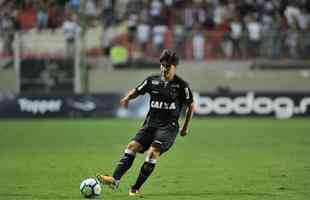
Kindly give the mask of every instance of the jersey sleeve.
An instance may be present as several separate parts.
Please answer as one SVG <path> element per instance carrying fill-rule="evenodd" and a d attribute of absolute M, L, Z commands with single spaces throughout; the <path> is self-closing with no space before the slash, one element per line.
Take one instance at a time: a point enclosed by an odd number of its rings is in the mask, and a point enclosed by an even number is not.
<path fill-rule="evenodd" d="M 183 103 L 187 105 L 193 103 L 193 95 L 191 90 L 188 84 L 186 83 L 183 88 L 183 101 L 184 99 Z"/>
<path fill-rule="evenodd" d="M 149 86 L 150 88 L 149 84 L 150 86 L 149 81 L 150 83 L 149 77 L 147 78 L 141 83 L 136 87 L 136 91 L 138 95 L 144 95 L 145 93 L 149 93 Z"/>

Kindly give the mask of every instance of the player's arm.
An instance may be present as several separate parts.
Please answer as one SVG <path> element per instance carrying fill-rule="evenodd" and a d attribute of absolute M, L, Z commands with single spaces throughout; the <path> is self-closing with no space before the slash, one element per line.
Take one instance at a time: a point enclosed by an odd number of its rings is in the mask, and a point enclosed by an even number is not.
<path fill-rule="evenodd" d="M 125 97 L 121 99 L 120 104 L 125 107 L 128 107 L 129 101 L 133 99 L 134 99 L 140 95 L 142 95 L 148 92 L 149 92 L 149 82 L 148 78 L 146 79 L 140 84 L 135 88 L 130 90 L 129 91 Z"/>
<path fill-rule="evenodd" d="M 125 107 L 128 107 L 129 101 L 136 98 L 138 95 L 139 97 L 139 95 L 136 90 L 137 89 L 131 89 L 127 94 L 127 95 L 120 100 L 120 104 Z"/>
<path fill-rule="evenodd" d="M 180 133 L 181 136 L 186 136 L 188 132 L 188 128 L 194 112 L 194 103 L 190 103 L 192 104 L 188 104 L 186 108 L 185 119 L 182 126 Z"/>
<path fill-rule="evenodd" d="M 186 136 L 188 132 L 188 130 L 189 124 L 192 118 L 194 111 L 194 104 L 193 95 L 190 88 L 188 84 L 186 84 L 184 88 L 184 105 L 186 106 L 185 109 L 185 119 L 181 128 L 180 133 L 181 136 Z"/>

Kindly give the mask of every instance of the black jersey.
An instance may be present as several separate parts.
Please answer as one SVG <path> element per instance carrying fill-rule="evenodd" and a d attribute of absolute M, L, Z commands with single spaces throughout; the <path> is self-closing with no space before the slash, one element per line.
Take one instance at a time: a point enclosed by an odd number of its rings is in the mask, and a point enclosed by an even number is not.
<path fill-rule="evenodd" d="M 159 126 L 166 125 L 170 123 L 178 127 L 178 120 L 181 111 L 184 104 L 191 104 L 193 101 L 193 96 L 190 88 L 187 82 L 186 82 L 176 75 L 174 76 L 173 80 L 169 81 L 164 81 L 160 75 L 154 75 L 146 78 L 141 84 L 137 86 L 136 91 L 140 96 L 146 93 L 150 94 L 150 100 L 149 104 L 150 108 L 146 118 L 145 123 L 149 126 Z"/>

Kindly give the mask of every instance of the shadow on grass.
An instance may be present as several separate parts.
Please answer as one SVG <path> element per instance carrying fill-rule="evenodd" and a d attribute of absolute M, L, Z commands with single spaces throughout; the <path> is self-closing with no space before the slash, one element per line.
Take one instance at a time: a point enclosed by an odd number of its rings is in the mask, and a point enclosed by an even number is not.
<path fill-rule="evenodd" d="M 25 200 L 27 199 L 31 200 L 38 199 L 42 200 L 49 199 L 53 200 L 57 199 L 62 200 L 76 200 L 83 199 L 82 197 L 76 196 L 69 196 L 57 194 L 31 194 L 13 193 L 0 193 L 1 200 L 10 199 L 21 199 Z"/>
<path fill-rule="evenodd" d="M 188 197 L 199 197 L 218 196 L 247 196 L 266 197 L 273 197 L 278 195 L 272 193 L 256 192 L 238 191 L 203 191 L 201 192 L 174 192 L 160 193 L 156 194 L 152 193 L 147 194 L 146 196 L 153 197 L 162 197 L 166 196 L 183 197 L 187 196 Z"/>

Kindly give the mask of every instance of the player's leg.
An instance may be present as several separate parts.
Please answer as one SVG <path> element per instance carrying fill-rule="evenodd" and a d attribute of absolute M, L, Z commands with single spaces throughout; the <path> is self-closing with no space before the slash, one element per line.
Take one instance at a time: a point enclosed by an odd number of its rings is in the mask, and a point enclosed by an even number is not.
<path fill-rule="evenodd" d="M 133 196 L 140 195 L 139 190 L 143 184 L 148 178 L 152 173 L 160 156 L 161 155 L 169 150 L 173 145 L 178 132 L 178 128 L 174 126 L 168 125 L 167 126 L 157 129 L 154 134 L 154 139 L 148 152 L 145 161 L 142 166 L 138 177 L 135 184 L 134 184 L 129 192 L 129 195 Z"/>
<path fill-rule="evenodd" d="M 119 181 L 121 178 L 127 171 L 132 165 L 134 161 L 135 157 L 137 153 L 142 151 L 143 150 L 143 146 L 138 142 L 133 140 L 133 141 L 130 142 L 125 150 L 123 157 L 122 157 L 114 171 L 113 176 L 115 180 Z"/>
<path fill-rule="evenodd" d="M 142 166 L 140 170 L 140 173 L 137 179 L 135 184 L 132 186 L 129 192 L 129 195 L 132 196 L 140 195 L 139 190 L 143 184 L 153 172 L 156 165 L 156 163 L 161 153 L 161 152 L 160 148 L 153 146 L 151 146 L 147 153 L 147 155 L 145 161 Z"/>
<path fill-rule="evenodd" d="M 151 144 L 153 139 L 153 129 L 146 126 L 147 127 L 144 127 L 139 131 L 128 145 L 123 156 L 120 161 L 116 167 L 114 172 L 112 176 L 97 175 L 97 179 L 104 184 L 108 184 L 109 185 L 114 187 L 112 188 L 117 188 L 119 184 L 119 182 L 121 178 L 127 171 L 132 165 L 134 161 L 136 153 L 140 152 L 142 153 L 143 152 L 150 147 Z"/>
<path fill-rule="evenodd" d="M 143 146 L 138 142 L 134 140 L 128 144 L 126 150 L 125 148 L 124 154 L 116 167 L 112 176 L 102 175 L 97 175 L 97 179 L 104 184 L 106 184 L 112 186 L 113 188 L 117 188 L 119 184 L 121 177 L 129 170 L 132 165 L 134 161 L 136 154 L 137 153 L 143 150 Z"/>

